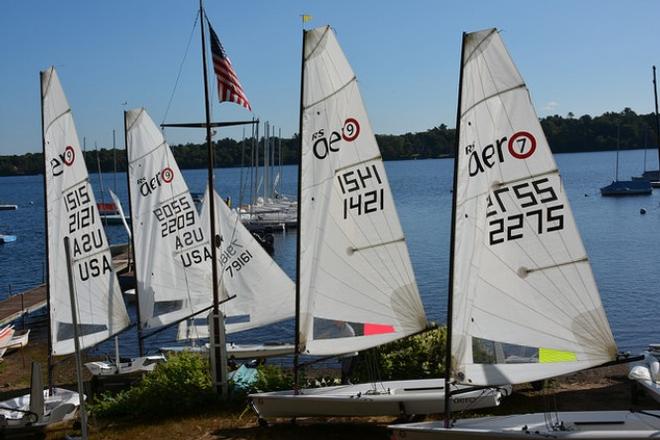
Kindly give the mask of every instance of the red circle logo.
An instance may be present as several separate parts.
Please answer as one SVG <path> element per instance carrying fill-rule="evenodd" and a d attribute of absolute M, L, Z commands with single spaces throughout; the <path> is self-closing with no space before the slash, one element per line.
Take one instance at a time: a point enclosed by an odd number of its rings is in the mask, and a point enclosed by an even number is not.
<path fill-rule="evenodd" d="M 75 160 L 75 152 L 72 146 L 67 146 L 64 153 L 63 160 L 64 164 L 68 166 L 72 165 Z"/>
<path fill-rule="evenodd" d="M 165 183 L 169 183 L 173 180 L 174 176 L 174 172 L 173 171 L 170 167 L 167 167 L 162 170 L 161 175 L 162 179 Z"/>
<path fill-rule="evenodd" d="M 531 156 L 535 152 L 537 143 L 535 137 L 530 133 L 526 131 L 518 131 L 511 136 L 508 143 L 508 150 L 512 156 L 518 159 L 525 159 Z"/>
<path fill-rule="evenodd" d="M 348 118 L 344 123 L 342 130 L 342 137 L 345 141 L 350 142 L 356 139 L 360 132 L 360 126 L 357 120 L 353 118 Z"/>

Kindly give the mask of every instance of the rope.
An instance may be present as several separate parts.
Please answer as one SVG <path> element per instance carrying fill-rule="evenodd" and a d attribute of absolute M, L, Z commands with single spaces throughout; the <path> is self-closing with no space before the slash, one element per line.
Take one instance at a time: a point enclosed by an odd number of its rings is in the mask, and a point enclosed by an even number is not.
<path fill-rule="evenodd" d="M 194 23 L 189 38 L 183 58 L 181 61 L 175 83 L 170 97 L 163 117 L 161 123 L 161 124 L 165 122 L 167 118 L 174 96 L 177 88 L 185 61 L 189 50 L 199 17 L 199 14 L 196 13 Z"/>

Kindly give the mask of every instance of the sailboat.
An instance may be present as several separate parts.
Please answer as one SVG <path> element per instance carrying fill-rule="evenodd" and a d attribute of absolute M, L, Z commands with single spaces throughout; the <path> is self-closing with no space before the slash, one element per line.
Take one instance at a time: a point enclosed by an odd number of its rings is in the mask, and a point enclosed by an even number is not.
<path fill-rule="evenodd" d="M 178 323 L 210 308 L 212 283 L 210 269 L 211 251 L 207 232 L 203 229 L 191 195 L 170 149 L 159 129 L 143 108 L 125 111 L 125 129 L 131 216 L 134 220 L 131 224 L 134 247 L 140 328 L 144 331 L 151 330 Z"/>
<path fill-rule="evenodd" d="M 172 153 L 161 132 L 143 108 L 126 112 L 126 129 L 131 211 L 137 222 L 133 225 L 136 254 L 138 304 L 143 330 L 152 330 L 179 323 L 199 320 L 198 316 L 209 310 L 212 304 L 211 287 L 210 246 L 207 238 L 208 224 L 208 207 L 198 216 L 189 191 Z M 217 224 L 219 233 L 218 262 L 222 272 L 219 278 L 221 297 L 228 300 L 221 305 L 226 314 L 225 324 L 227 333 L 251 329 L 292 317 L 294 294 L 293 283 L 252 237 L 239 221 L 236 213 L 230 210 L 216 193 Z M 259 357 L 292 353 L 292 345 L 251 344 L 247 345 L 227 344 L 227 354 L 236 358 Z M 196 325 L 198 337 L 209 337 L 208 325 L 204 331 Z M 160 351 L 179 351 L 180 347 L 163 347 Z"/>
<path fill-rule="evenodd" d="M 516 384 L 540 380 L 606 364 L 617 359 L 617 350 L 585 249 L 576 226 L 557 167 L 533 107 L 528 90 L 496 29 L 463 34 L 455 158 L 448 319 L 448 381 L 473 386 L 494 386 L 506 383 Z M 660 411 L 554 412 L 481 418 L 452 421 L 447 410 L 445 421 L 390 426 L 397 439 L 554 438 L 646 438 L 660 435 Z"/>
<path fill-rule="evenodd" d="M 651 182 L 646 180 L 638 179 L 634 179 L 627 181 L 623 181 L 619 180 L 619 162 L 620 140 L 620 123 L 617 127 L 617 146 L 616 155 L 615 180 L 610 184 L 604 187 L 600 188 L 601 196 L 618 196 L 641 195 L 650 195 L 652 192 Z"/>
<path fill-rule="evenodd" d="M 655 114 L 656 136 L 656 140 L 658 152 L 658 158 L 660 162 L 660 115 L 658 109 L 657 80 L 656 82 L 656 66 L 652 66 L 652 80 L 654 95 Z M 646 171 L 646 166 L 642 176 L 636 176 L 632 177 L 632 181 L 639 180 L 649 181 L 652 187 L 660 187 L 660 170 L 650 170 Z"/>
<path fill-rule="evenodd" d="M 297 370 L 299 355 L 334 356 L 361 351 L 424 331 L 429 326 L 419 294 L 407 248 L 382 159 L 359 92 L 356 78 L 331 28 L 325 26 L 303 32 L 301 111 L 300 119 L 299 222 L 295 366 Z M 276 417 L 400 415 L 434 413 L 439 411 L 445 388 L 443 379 L 391 381 L 254 394 L 250 395 L 252 405 L 261 419 Z M 456 397 L 454 404 L 463 408 L 497 406 L 503 394 L 498 389 L 475 390 Z"/>
<path fill-rule="evenodd" d="M 267 253 L 242 223 L 237 210 L 232 210 L 214 189 L 216 230 L 220 235 L 220 245 L 218 249 L 218 264 L 221 271 L 219 282 L 225 296 L 233 298 L 220 306 L 225 318 L 225 328 L 227 334 L 258 328 L 292 318 L 294 314 L 295 286 L 293 282 Z M 292 354 L 294 350 L 293 344 L 267 343 L 261 344 L 243 344 L 227 343 L 227 357 L 238 359 L 260 358 Z M 207 322 L 198 324 L 194 318 L 180 323 L 177 340 L 209 338 Z M 203 231 L 209 230 L 209 192 L 207 187 L 204 197 L 200 214 Z"/>
<path fill-rule="evenodd" d="M 49 385 L 46 390 L 33 378 L 32 394 L 0 403 L 0 414 L 10 421 L 13 426 L 42 425 L 73 418 L 80 403 L 79 393 L 52 387 L 52 357 L 68 355 L 76 352 L 75 330 L 70 297 L 70 286 L 76 291 L 77 329 L 80 351 L 93 346 L 128 328 L 130 322 L 112 263 L 109 245 L 99 215 L 95 199 L 81 151 L 71 111 L 55 69 L 52 67 L 41 73 L 43 145 L 44 151 L 45 217 L 47 242 L 48 282 L 47 299 L 49 315 Z M 73 287 L 69 284 L 65 243 L 65 237 L 71 241 Z M 37 421 L 25 411 L 37 412 Z M 39 408 L 34 408 L 34 402 L 39 402 Z"/>

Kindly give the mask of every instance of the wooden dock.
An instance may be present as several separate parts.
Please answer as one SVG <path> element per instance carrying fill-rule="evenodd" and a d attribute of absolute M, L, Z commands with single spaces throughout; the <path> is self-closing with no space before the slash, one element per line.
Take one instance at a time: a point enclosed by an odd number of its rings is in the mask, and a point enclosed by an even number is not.
<path fill-rule="evenodd" d="M 21 293 L 13 295 L 0 302 L 0 326 L 5 325 L 19 318 L 26 313 L 31 313 L 41 308 L 46 306 L 46 285 L 43 284 Z"/>
<path fill-rule="evenodd" d="M 23 292 L 10 296 L 4 300 L 0 300 L 0 327 L 9 323 L 19 318 L 25 314 L 29 314 L 46 306 L 47 289 L 45 284 L 43 284 Z M 125 270 L 128 263 L 128 254 L 118 249 L 112 249 L 116 255 L 113 255 L 113 264 L 116 272 L 121 272 Z"/>

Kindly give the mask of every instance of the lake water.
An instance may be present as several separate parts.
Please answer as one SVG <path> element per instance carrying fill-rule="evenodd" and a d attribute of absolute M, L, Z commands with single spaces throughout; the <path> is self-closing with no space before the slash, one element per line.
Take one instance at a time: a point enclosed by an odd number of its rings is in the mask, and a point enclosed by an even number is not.
<path fill-rule="evenodd" d="M 657 315 L 660 305 L 660 188 L 650 196 L 623 198 L 602 198 L 598 189 L 612 181 L 614 173 L 615 152 L 598 152 L 555 155 L 557 160 L 579 229 L 590 257 L 597 282 L 619 349 L 636 352 L 653 342 L 660 342 L 660 320 Z M 449 159 L 385 162 L 403 228 L 405 232 L 419 288 L 428 316 L 439 323 L 445 322 L 450 230 L 451 193 L 453 162 Z M 0 211 L 0 233 L 18 235 L 18 241 L 0 246 L 0 298 L 42 282 L 44 269 L 44 237 L 43 176 L 0 177 L 0 202 L 20 205 L 18 211 Z M 238 342 L 293 341 L 293 322 L 289 321 L 266 328 L 229 336 L 229 340 Z M 295 276 L 296 232 L 275 235 L 275 259 L 291 277 Z M 223 196 L 230 195 L 235 202 L 239 199 L 241 172 L 239 168 L 216 170 L 217 188 Z M 643 149 L 620 153 L 620 175 L 622 179 L 642 173 Z M 202 192 L 205 186 L 206 170 L 184 170 L 184 174 L 192 192 Z M 295 196 L 297 168 L 287 165 L 283 170 L 282 191 Z M 133 354 L 137 351 L 135 330 L 129 330 L 121 336 L 122 353 Z M 151 350 L 175 338 L 175 328 L 146 341 L 146 347 Z M 126 242 L 127 238 L 122 226 L 109 226 L 107 230 L 111 244 Z M 127 210 L 126 175 L 117 175 L 117 192 Z M 97 196 L 97 201 L 101 201 L 99 175 L 91 175 Z M 115 180 L 111 174 L 103 174 L 105 188 L 112 188 Z M 649 168 L 655 168 L 655 151 L 648 150 Z M 110 353 L 113 347 L 106 342 L 95 351 Z M 647 210 L 647 215 L 640 215 L 640 207 Z"/>

